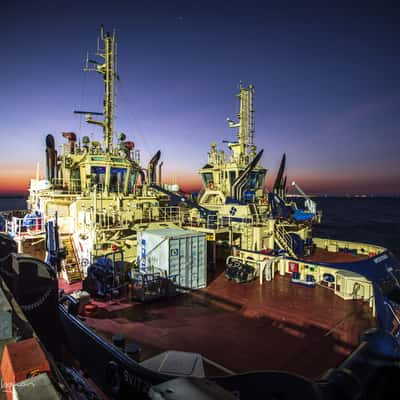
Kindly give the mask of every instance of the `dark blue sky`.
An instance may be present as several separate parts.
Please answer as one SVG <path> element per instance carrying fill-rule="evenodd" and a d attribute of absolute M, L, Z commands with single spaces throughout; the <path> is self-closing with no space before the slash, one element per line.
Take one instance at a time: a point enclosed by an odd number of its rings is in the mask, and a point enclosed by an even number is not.
<path fill-rule="evenodd" d="M 72 113 L 74 109 L 101 110 L 102 83 L 96 74 L 83 74 L 82 69 L 86 51 L 95 51 L 98 26 L 103 23 L 107 29 L 117 28 L 120 81 L 117 94 L 116 129 L 126 132 L 142 151 L 144 162 L 158 149 L 162 150 L 167 175 L 191 189 L 197 185 L 196 171 L 205 161 L 210 142 L 232 138 L 234 132 L 227 128 L 226 117 L 233 117 L 237 107 L 235 96 L 239 81 L 255 84 L 256 145 L 265 149 L 262 164 L 271 170 L 266 183 L 271 186 L 282 152 L 287 152 L 289 176 L 310 192 L 335 193 L 400 193 L 400 151 L 399 10 L 379 2 L 375 8 L 363 2 L 364 7 L 322 7 L 315 4 L 293 6 L 299 2 L 283 2 L 279 8 L 266 2 L 146 1 L 81 2 L 80 1 L 14 1 L 2 6 L 0 18 L 2 29 L 2 63 L 0 107 L 3 122 L 0 126 L 1 150 L 0 192 L 26 187 L 28 177 L 33 175 L 36 161 L 44 161 L 44 138 L 47 133 L 54 133 L 58 142 L 63 142 L 59 134 L 62 130 L 101 136 L 97 130 Z"/>

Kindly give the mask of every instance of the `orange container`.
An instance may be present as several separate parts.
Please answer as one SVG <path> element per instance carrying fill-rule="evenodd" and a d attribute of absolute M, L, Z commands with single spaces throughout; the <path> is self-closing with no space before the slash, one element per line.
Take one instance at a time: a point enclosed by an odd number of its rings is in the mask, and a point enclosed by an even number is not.
<path fill-rule="evenodd" d="M 2 378 L 3 386 L 3 390 L 6 394 L 7 400 L 12 400 L 12 386 L 16 383 L 20 382 L 32 376 L 45 372 L 50 373 L 50 366 L 45 354 L 36 338 L 32 338 L 21 341 L 7 344 L 4 349 L 0 367 L 0 374 Z"/>

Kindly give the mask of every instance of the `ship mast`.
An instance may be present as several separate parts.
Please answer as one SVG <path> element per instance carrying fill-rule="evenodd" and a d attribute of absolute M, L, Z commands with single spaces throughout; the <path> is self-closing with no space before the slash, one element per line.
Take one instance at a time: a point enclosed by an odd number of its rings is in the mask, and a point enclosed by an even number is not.
<path fill-rule="evenodd" d="M 249 157 L 248 151 L 250 148 L 250 156 L 255 157 L 255 149 L 253 144 L 254 134 L 254 119 L 253 115 L 254 111 L 253 106 L 254 86 L 250 85 L 244 88 L 240 82 L 238 98 L 240 103 L 238 114 L 237 112 L 238 123 L 228 118 L 229 128 L 238 128 L 237 135 L 238 141 L 235 143 L 231 143 L 230 146 L 239 162 L 248 163 Z"/>
<path fill-rule="evenodd" d="M 87 56 L 85 71 L 94 71 L 103 75 L 105 88 L 104 99 L 104 106 L 103 113 L 86 113 L 86 122 L 98 125 L 103 126 L 103 140 L 105 152 L 112 153 L 113 149 L 113 123 L 114 101 L 114 90 L 116 63 L 116 43 L 115 30 L 112 34 L 104 32 L 103 26 L 101 26 L 96 55 L 102 58 L 105 62 L 101 63 L 91 60 Z M 104 115 L 103 121 L 96 120 L 92 118 L 92 114 L 100 115 Z M 100 39 L 103 43 L 103 48 L 100 47 Z"/>
<path fill-rule="evenodd" d="M 239 143 L 247 147 L 253 144 L 254 131 L 253 106 L 254 85 L 249 85 L 249 87 L 245 88 L 240 85 L 240 91 L 238 95 L 240 102 L 240 111 L 238 115 L 239 123 L 238 137 Z"/>

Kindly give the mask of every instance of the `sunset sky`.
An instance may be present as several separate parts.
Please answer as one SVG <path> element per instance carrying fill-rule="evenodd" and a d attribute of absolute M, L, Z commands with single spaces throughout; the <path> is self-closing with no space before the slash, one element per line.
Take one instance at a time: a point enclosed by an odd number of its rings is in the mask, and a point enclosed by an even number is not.
<path fill-rule="evenodd" d="M 195 190 L 201 185 L 196 171 L 206 162 L 209 145 L 213 140 L 222 148 L 222 140 L 234 139 L 234 131 L 227 127 L 226 117 L 234 118 L 238 104 L 235 96 L 240 81 L 255 84 L 256 144 L 265 151 L 261 163 L 268 168 L 267 187 L 271 187 L 283 152 L 287 154 L 289 180 L 296 180 L 305 191 L 312 193 L 343 194 L 351 193 L 400 194 L 400 49 L 399 10 L 387 7 L 373 8 L 365 4 L 362 8 L 334 7 L 321 9 L 320 3 L 290 2 L 279 8 L 265 2 L 237 1 L 58 1 L 15 1 L 3 3 L 0 18 L 2 29 L 0 113 L 0 193 L 25 193 L 30 177 L 34 177 L 37 160 L 44 164 L 45 135 L 54 134 L 58 145 L 64 142 L 60 132 L 71 131 L 101 139 L 101 129 L 85 124 L 84 118 L 73 114 L 73 110 L 101 111 L 103 86 L 100 75 L 83 73 L 86 52 L 95 52 L 99 24 L 103 23 L 108 31 L 115 28 L 117 32 L 120 82 L 117 89 L 116 131 L 125 132 L 141 151 L 143 164 L 160 148 L 167 180 L 177 180 L 185 190 Z"/>

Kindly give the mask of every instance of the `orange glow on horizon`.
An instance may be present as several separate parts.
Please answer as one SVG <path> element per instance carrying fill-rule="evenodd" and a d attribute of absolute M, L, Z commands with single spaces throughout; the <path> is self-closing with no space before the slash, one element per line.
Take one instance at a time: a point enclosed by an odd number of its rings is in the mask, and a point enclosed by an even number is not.
<path fill-rule="evenodd" d="M 9 194 L 16 194 L 20 195 L 27 194 L 29 186 L 30 179 L 34 177 L 36 171 L 35 167 L 30 164 L 3 164 L 0 169 L 0 194 L 6 195 Z"/>
<path fill-rule="evenodd" d="M 302 171 L 288 177 L 288 186 L 289 192 L 294 192 L 291 187 L 291 183 L 294 179 L 306 193 L 313 194 L 389 194 L 399 195 L 398 190 L 400 183 L 396 177 L 387 176 L 385 177 L 363 177 L 352 174 L 344 176 L 338 176 L 332 173 L 326 173 L 318 176 L 315 172 Z M 30 179 L 35 177 L 36 170 L 35 166 L 28 164 L 22 164 L 14 165 L 8 164 L 2 166 L 0 170 L 0 195 L 18 194 L 19 195 L 27 195 Z M 163 183 L 173 184 L 175 183 L 179 185 L 183 191 L 188 192 L 198 191 L 203 188 L 201 178 L 196 171 L 188 171 L 174 170 L 176 171 L 166 173 L 163 177 Z M 275 178 L 274 172 L 267 174 L 266 187 L 271 191 Z M 41 170 L 40 175 L 43 179 L 43 170 Z"/>

